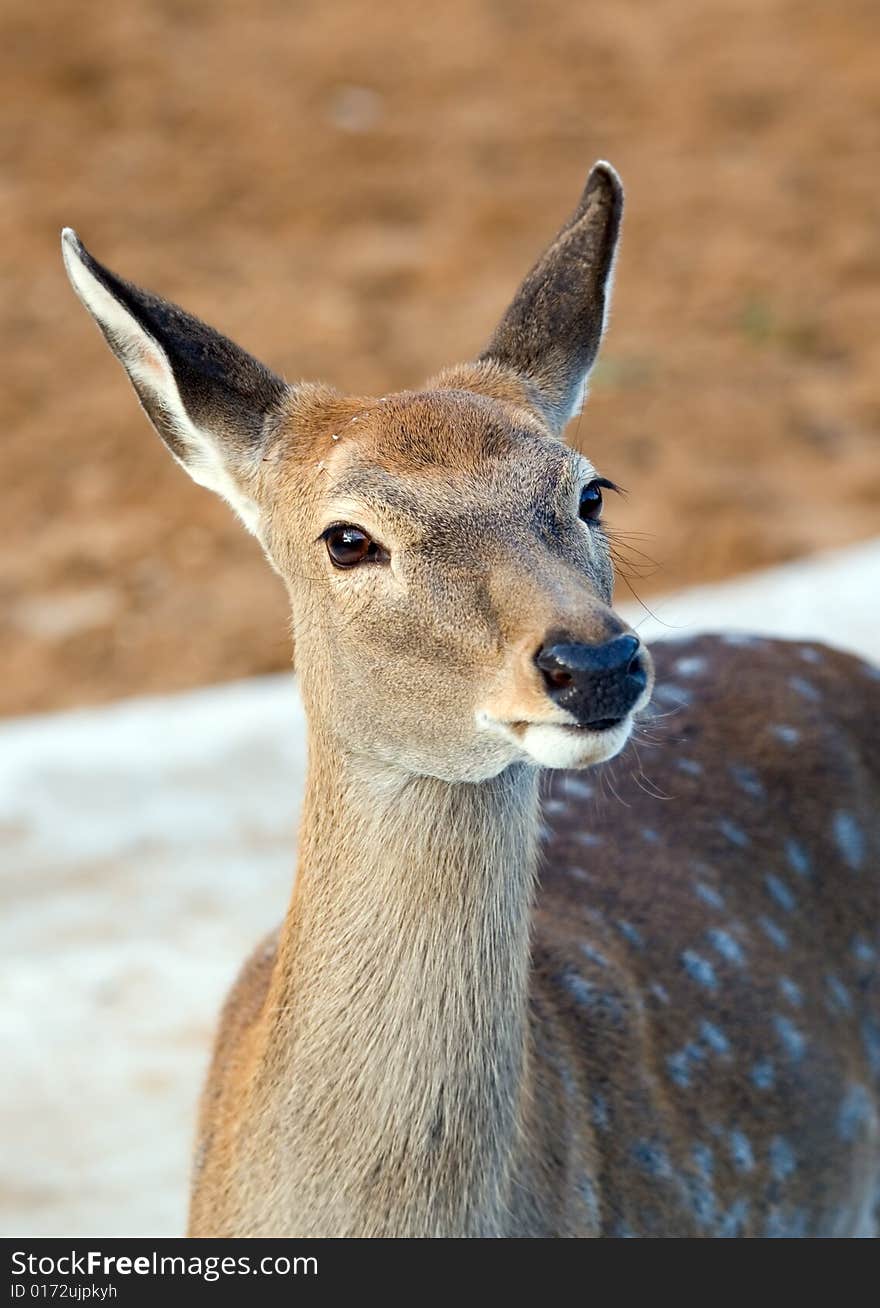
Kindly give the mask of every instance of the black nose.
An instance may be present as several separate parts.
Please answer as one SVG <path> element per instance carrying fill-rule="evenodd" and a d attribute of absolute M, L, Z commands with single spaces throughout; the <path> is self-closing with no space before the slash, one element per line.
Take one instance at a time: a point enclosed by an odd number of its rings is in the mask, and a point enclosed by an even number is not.
<path fill-rule="evenodd" d="M 640 653 L 640 642 L 634 635 L 624 634 L 602 644 L 590 644 L 560 641 L 541 647 L 534 659 L 543 675 L 548 694 L 562 708 L 572 713 L 579 725 L 601 730 L 615 725 L 631 710 L 643 692 L 647 683 L 647 675 Z"/>

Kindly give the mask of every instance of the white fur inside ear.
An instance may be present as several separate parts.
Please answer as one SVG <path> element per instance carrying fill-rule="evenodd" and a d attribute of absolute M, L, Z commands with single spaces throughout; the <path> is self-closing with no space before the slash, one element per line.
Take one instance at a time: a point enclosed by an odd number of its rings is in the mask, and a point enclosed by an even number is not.
<path fill-rule="evenodd" d="M 562 425 L 563 427 L 580 414 L 588 397 L 589 389 L 589 374 L 586 374 L 583 379 L 576 393 L 573 401 L 568 411 L 564 416 Z"/>
<path fill-rule="evenodd" d="M 620 234 L 618 230 L 617 239 L 611 255 L 603 289 L 603 320 L 601 332 L 603 338 L 607 328 L 613 292 L 615 274 L 620 242 Z M 602 169 L 611 176 L 621 197 L 623 193 L 621 178 L 612 164 L 606 160 L 599 160 L 594 167 Z"/>
<path fill-rule="evenodd" d="M 170 452 L 195 481 L 218 494 L 228 502 L 250 531 L 257 533 L 259 510 L 255 502 L 242 492 L 226 467 L 216 443 L 210 434 L 193 423 L 182 402 L 168 357 L 158 343 L 92 273 L 81 257 L 79 240 L 71 228 L 62 231 L 62 253 L 69 278 L 82 303 L 112 339 L 112 346 L 132 379 L 155 399 L 187 450 L 187 457 L 183 460 L 169 447 Z"/>
<path fill-rule="evenodd" d="M 603 290 L 603 317 L 601 333 L 603 340 L 608 326 L 613 295 L 617 261 L 617 248 L 615 248 L 610 261 Z"/>
<path fill-rule="evenodd" d="M 610 314 L 619 245 L 619 238 L 610 259 L 603 287 L 603 316 L 600 335 L 600 349 L 607 330 Z M 564 420 L 565 424 L 580 414 L 589 396 L 589 379 L 595 365 L 596 359 L 585 374 L 581 384 L 576 393 L 569 411 Z M 619 174 L 609 162 L 601 159 L 596 166 L 603 168 L 612 175 L 618 185 L 622 190 Z"/>
<path fill-rule="evenodd" d="M 598 359 L 599 350 L 597 356 L 589 370 L 585 374 L 576 392 L 568 413 L 564 418 L 563 426 L 580 414 L 589 396 L 589 380 Z M 600 348 L 607 329 L 610 313 L 610 307 L 613 290 L 616 256 L 616 251 L 609 267 L 604 286 L 603 297 L 603 317 L 601 329 Z"/>

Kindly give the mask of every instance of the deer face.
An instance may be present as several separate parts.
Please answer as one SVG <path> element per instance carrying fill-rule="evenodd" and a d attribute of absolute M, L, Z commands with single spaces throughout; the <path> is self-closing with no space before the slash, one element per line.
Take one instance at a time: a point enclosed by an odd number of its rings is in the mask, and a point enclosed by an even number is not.
<path fill-rule="evenodd" d="M 320 387 L 289 387 L 227 339 L 168 303 L 124 282 L 92 259 L 72 234 L 65 234 L 65 259 L 75 287 L 128 372 L 141 401 L 172 453 L 196 479 L 224 495 L 261 542 L 291 594 L 297 666 L 313 730 L 330 734 L 346 752 L 363 760 L 451 780 L 479 780 L 522 760 L 553 767 L 587 766 L 614 756 L 628 738 L 634 714 L 648 701 L 652 674 L 649 655 L 611 609 L 612 570 L 600 517 L 602 479 L 587 460 L 567 447 L 558 434 L 581 400 L 602 332 L 622 200 L 617 176 L 605 165 L 596 165 L 576 213 L 522 286 L 481 360 L 441 375 L 426 391 L 352 402 Z"/>
<path fill-rule="evenodd" d="M 266 543 L 291 592 L 298 668 L 310 713 L 342 739 L 347 749 L 422 773 L 469 781 L 493 774 L 518 758 L 556 767 L 586 765 L 609 757 L 624 744 L 635 711 L 647 699 L 647 656 L 609 607 L 613 575 L 598 510 L 597 473 L 587 461 L 567 447 L 523 404 L 479 393 L 480 366 L 475 367 L 469 389 L 440 389 L 396 396 L 324 418 L 306 468 L 291 454 L 282 455 Z M 595 667 L 588 656 L 604 650 Z"/>

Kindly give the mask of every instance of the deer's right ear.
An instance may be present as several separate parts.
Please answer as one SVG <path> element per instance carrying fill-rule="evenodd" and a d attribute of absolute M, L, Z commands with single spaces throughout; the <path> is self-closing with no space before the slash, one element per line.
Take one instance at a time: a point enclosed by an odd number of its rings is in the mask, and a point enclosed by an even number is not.
<path fill-rule="evenodd" d="M 171 303 L 119 278 L 93 258 L 70 228 L 61 234 L 63 258 L 73 287 L 127 373 L 146 413 L 173 455 L 196 481 L 225 497 L 251 531 L 255 529 L 260 511 L 247 490 L 281 412 L 289 389 L 282 380 L 230 340 Z"/>
<path fill-rule="evenodd" d="M 581 408 L 588 376 L 599 350 L 609 306 L 614 261 L 623 207 L 623 191 L 618 175 L 611 165 L 602 160 L 593 166 L 577 209 L 524 281 L 481 358 L 513 370 L 529 384 L 536 402 L 557 432 Z"/>

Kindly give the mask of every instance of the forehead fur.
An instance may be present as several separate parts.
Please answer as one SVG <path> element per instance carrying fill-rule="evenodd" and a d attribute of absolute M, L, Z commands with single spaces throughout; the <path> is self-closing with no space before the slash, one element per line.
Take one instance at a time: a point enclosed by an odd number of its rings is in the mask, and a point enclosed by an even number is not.
<path fill-rule="evenodd" d="M 425 389 L 372 398 L 342 396 L 328 388 L 299 388 L 269 463 L 264 463 L 266 501 L 274 505 L 272 538 L 277 551 L 311 539 L 332 520 L 352 521 L 383 538 L 391 534 L 411 545 L 430 534 L 439 561 L 439 530 L 450 539 L 479 532 L 486 553 L 491 539 L 503 530 L 511 547 L 511 530 L 547 530 L 590 465 L 554 434 L 531 406 L 526 386 L 499 368 L 478 364 L 452 368 L 431 381 Z"/>
<path fill-rule="evenodd" d="M 429 472 L 435 468 L 450 472 L 474 473 L 488 460 L 496 460 L 510 452 L 513 437 L 523 426 L 522 415 L 517 423 L 508 409 L 494 400 L 465 391 L 409 393 L 390 398 L 382 407 L 384 411 L 378 415 L 379 439 L 372 450 L 365 451 L 373 462 L 393 473 Z"/>
<path fill-rule="evenodd" d="M 546 432 L 536 419 L 497 400 L 464 390 L 433 391 L 407 392 L 385 397 L 355 414 L 338 434 L 338 452 L 351 451 L 353 463 L 366 464 L 393 475 L 405 477 L 410 474 L 451 473 L 475 474 L 488 463 L 508 456 L 520 435 L 544 436 Z"/>
<path fill-rule="evenodd" d="M 475 475 L 517 453 L 521 458 L 525 444 L 562 454 L 564 447 L 527 403 L 522 386 L 509 383 L 502 377 L 482 376 L 484 369 L 474 368 L 444 375 L 429 389 L 398 393 L 374 399 L 343 397 L 323 387 L 303 387 L 295 398 L 272 459 L 276 471 L 301 479 L 304 472 L 315 474 L 304 479 L 323 491 L 344 471 L 371 472 L 405 480 L 409 477 Z M 470 382 L 483 383 L 491 394 L 468 388 Z"/>

